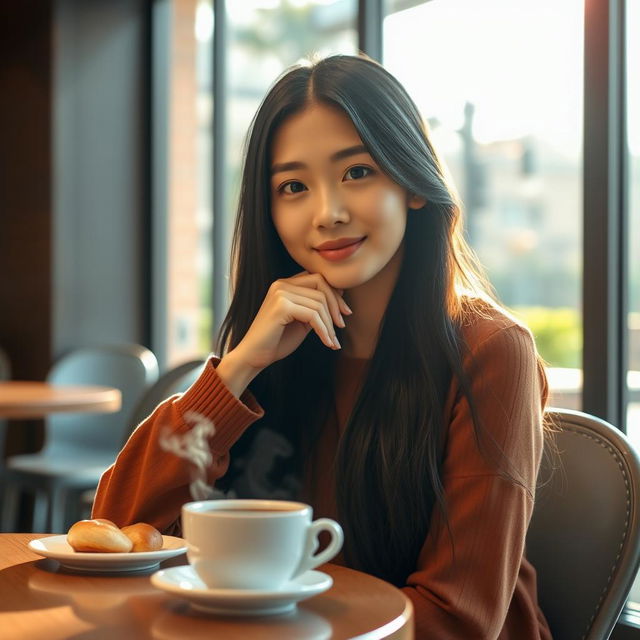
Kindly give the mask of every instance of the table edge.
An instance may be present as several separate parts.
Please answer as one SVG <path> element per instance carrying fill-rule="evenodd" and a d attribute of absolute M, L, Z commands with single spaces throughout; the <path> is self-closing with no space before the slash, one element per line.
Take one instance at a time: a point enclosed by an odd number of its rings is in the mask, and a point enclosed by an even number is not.
<path fill-rule="evenodd" d="M 408 624 L 412 624 L 414 616 L 414 610 L 412 602 L 402 591 L 401 593 L 405 600 L 405 607 L 401 614 L 395 619 L 390 621 L 381 627 L 373 631 L 370 631 L 352 638 L 349 640 L 382 640 L 391 637 L 391 635 L 403 628 Z M 410 633 L 409 638 L 414 638 L 413 633 Z"/>

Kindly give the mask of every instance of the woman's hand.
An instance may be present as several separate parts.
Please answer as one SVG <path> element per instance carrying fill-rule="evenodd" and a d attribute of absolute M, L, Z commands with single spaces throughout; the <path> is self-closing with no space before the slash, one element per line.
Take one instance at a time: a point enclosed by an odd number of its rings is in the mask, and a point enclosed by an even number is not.
<path fill-rule="evenodd" d="M 244 337 L 234 350 L 237 357 L 241 357 L 245 363 L 255 369 L 261 370 L 292 353 L 302 342 L 312 329 L 329 349 L 340 349 L 333 324 L 343 328 L 345 325 L 342 313 L 349 314 L 350 310 L 342 298 L 342 291 L 333 289 L 321 275 L 303 272 L 290 278 L 277 280 L 271 286 L 252 324 Z"/>
<path fill-rule="evenodd" d="M 235 395 L 239 395 L 253 378 L 266 367 L 292 353 L 302 342 L 312 329 L 328 348 L 339 350 L 340 346 L 335 333 L 334 324 L 341 328 L 345 326 L 342 314 L 350 315 L 351 311 L 342 298 L 342 291 L 332 288 L 321 275 L 303 272 L 290 278 L 277 280 L 271 285 L 263 302 L 247 333 L 236 347 L 224 357 L 218 366 L 218 373 Z"/>

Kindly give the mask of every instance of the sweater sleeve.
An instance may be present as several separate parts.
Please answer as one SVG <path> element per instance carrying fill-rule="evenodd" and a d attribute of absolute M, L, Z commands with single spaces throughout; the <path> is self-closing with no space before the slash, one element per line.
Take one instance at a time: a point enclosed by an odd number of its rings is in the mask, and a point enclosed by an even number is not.
<path fill-rule="evenodd" d="M 97 490 L 92 513 L 92 518 L 108 518 L 120 526 L 142 521 L 151 524 L 164 533 L 178 532 L 181 505 L 192 499 L 189 491 L 192 469 L 189 462 L 160 447 L 160 439 L 167 434 L 185 435 L 194 425 L 184 418 L 192 411 L 213 422 L 215 432 L 208 440 L 213 462 L 207 472 L 207 481 L 212 484 L 226 473 L 230 461 L 229 450 L 251 424 L 263 415 L 263 410 L 248 390 L 238 399 L 227 388 L 218 376 L 215 368 L 218 360 L 211 357 L 200 376 L 184 394 L 173 396 L 160 404 L 149 417 L 137 426 L 113 464 L 102 476 Z"/>
<path fill-rule="evenodd" d="M 409 577 L 403 590 L 415 606 L 416 638 L 437 638 L 441 640 L 468 638 L 500 638 L 516 586 L 524 551 L 525 537 L 533 506 L 533 499 L 543 443 L 542 412 L 546 398 L 546 381 L 543 369 L 538 363 L 532 337 L 526 329 L 515 324 L 495 331 L 476 346 L 465 366 L 469 372 L 472 394 L 483 435 L 476 437 L 470 408 L 466 399 L 454 385 L 452 392 L 450 420 L 442 473 L 446 506 L 446 517 L 436 508 L 415 570 Z M 520 638 L 538 637 L 537 631 L 521 629 Z"/>

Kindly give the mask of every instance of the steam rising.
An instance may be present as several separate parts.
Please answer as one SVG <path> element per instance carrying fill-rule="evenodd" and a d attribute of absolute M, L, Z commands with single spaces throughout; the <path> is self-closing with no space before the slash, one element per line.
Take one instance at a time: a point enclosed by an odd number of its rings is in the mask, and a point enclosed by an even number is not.
<path fill-rule="evenodd" d="M 212 465 L 212 456 L 207 440 L 215 434 L 214 423 L 196 412 L 186 412 L 184 416 L 186 422 L 193 425 L 190 430 L 181 435 L 173 433 L 167 428 L 160 435 L 159 444 L 162 449 L 188 461 L 191 465 L 191 473 L 192 481 L 189 487 L 192 500 L 200 500 L 223 497 L 222 493 L 217 491 L 207 483 L 207 469 Z"/>

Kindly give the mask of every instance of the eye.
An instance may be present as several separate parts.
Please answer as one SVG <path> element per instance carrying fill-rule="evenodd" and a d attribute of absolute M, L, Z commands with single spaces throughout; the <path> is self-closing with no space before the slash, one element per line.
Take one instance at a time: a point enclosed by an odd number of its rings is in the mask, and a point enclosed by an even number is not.
<path fill-rule="evenodd" d="M 303 192 L 308 189 L 302 182 L 298 181 L 289 181 L 279 187 L 278 192 L 285 193 L 291 195 Z"/>
<path fill-rule="evenodd" d="M 357 180 L 365 177 L 371 174 L 372 170 L 371 168 L 364 166 L 359 165 L 349 168 L 346 172 L 344 178 L 346 180 Z"/>

